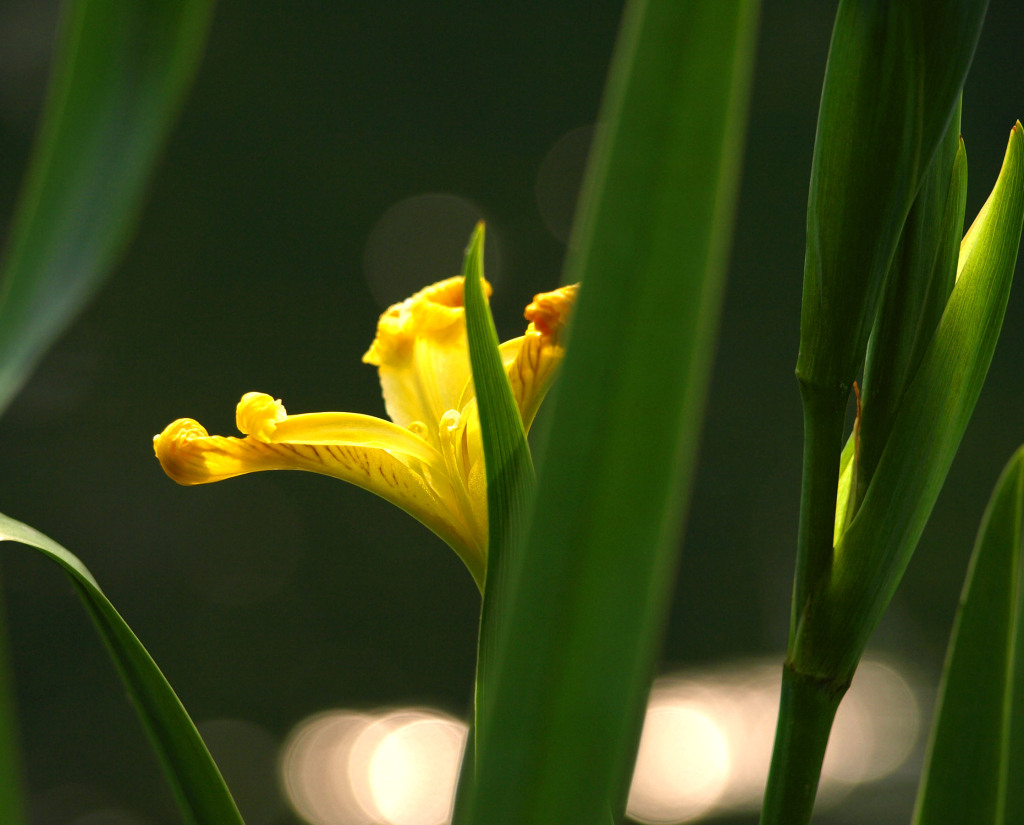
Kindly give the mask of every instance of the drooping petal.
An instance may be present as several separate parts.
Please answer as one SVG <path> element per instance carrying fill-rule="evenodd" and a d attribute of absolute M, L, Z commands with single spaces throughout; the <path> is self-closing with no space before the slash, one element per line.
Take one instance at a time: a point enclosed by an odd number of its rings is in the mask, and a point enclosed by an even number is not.
<path fill-rule="evenodd" d="M 394 423 L 409 429 L 416 422 L 426 424 L 428 432 L 432 432 L 431 425 L 439 421 L 448 410 L 459 409 L 458 402 L 471 375 L 466 332 L 462 277 L 453 277 L 427 287 L 408 299 L 389 308 L 380 318 L 376 336 L 363 361 L 378 367 L 387 413 Z"/>
<path fill-rule="evenodd" d="M 217 481 L 251 472 L 286 469 L 311 471 L 344 480 L 376 494 L 412 515 L 455 549 L 479 583 L 483 575 L 485 552 L 479 534 L 463 518 L 443 466 L 433 463 L 438 457 L 424 441 L 418 455 L 401 449 L 417 436 L 385 421 L 378 422 L 399 432 L 403 435 L 386 447 L 385 429 L 369 425 L 367 442 L 361 444 L 353 437 L 356 427 L 344 422 L 348 414 L 313 414 L 313 423 L 305 416 L 287 416 L 281 403 L 260 394 L 249 394 L 239 406 L 239 418 L 253 432 L 244 438 L 212 436 L 198 423 L 189 419 L 176 420 L 154 439 L 155 453 L 166 473 L 181 485 L 193 485 Z M 313 442 L 286 440 L 308 427 L 314 435 Z M 334 442 L 324 437 L 331 428 L 347 436 Z M 265 419 L 259 419 L 259 405 L 263 406 Z M 429 463 L 418 456 L 432 458 Z"/>

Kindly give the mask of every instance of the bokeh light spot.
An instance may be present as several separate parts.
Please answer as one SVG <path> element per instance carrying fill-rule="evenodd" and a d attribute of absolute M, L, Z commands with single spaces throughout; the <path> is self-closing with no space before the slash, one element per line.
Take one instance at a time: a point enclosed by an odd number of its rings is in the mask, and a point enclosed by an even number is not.
<path fill-rule="evenodd" d="M 671 823 L 689 820 L 706 811 L 723 791 L 729 775 L 730 759 L 726 741 L 715 722 L 698 708 L 669 701 L 649 706 L 646 716 L 635 770 L 627 807 L 628 814 L 641 823 Z"/>
<path fill-rule="evenodd" d="M 710 670 L 670 674 L 657 680 L 651 691 L 626 811 L 633 820 L 651 825 L 667 825 L 730 812 L 758 810 L 771 757 L 780 691 L 781 665 L 752 659 Z M 463 722 L 429 708 L 403 708 L 365 714 L 336 711 L 311 718 L 299 724 L 284 747 L 280 770 L 287 795 L 296 811 L 313 825 L 448 825 L 468 730 Z M 857 784 L 881 780 L 891 774 L 914 752 L 921 718 L 912 687 L 894 667 L 877 661 L 864 660 L 836 719 L 819 790 L 818 808 L 827 808 Z"/>
<path fill-rule="evenodd" d="M 451 194 L 436 193 L 419 195 L 402 200 L 390 207 L 371 230 L 365 246 L 363 259 L 364 273 L 368 286 L 382 309 L 402 300 L 429 284 L 461 273 L 465 249 L 475 224 L 484 218 L 483 211 L 470 200 Z M 500 239 L 492 223 L 487 228 L 485 255 L 485 276 L 494 285 L 500 281 Z"/>
<path fill-rule="evenodd" d="M 901 675 L 885 663 L 868 661 L 862 663 L 845 698 L 837 713 L 823 768 L 823 778 L 850 785 L 877 780 L 895 771 L 909 756 L 918 737 L 920 718 L 918 704 L 909 685 Z"/>
<path fill-rule="evenodd" d="M 588 156 L 595 132 L 594 125 L 587 125 L 573 130 L 560 137 L 549 149 L 538 170 L 535 186 L 535 194 L 539 213 L 545 225 L 554 236 L 564 243 L 568 242 Z"/>
<path fill-rule="evenodd" d="M 288 800 L 298 814 L 313 825 L 368 825 L 372 822 L 353 795 L 349 774 L 349 764 L 352 747 L 361 734 L 373 721 L 372 715 L 336 710 L 305 719 L 296 726 L 283 747 L 280 765 L 281 780 Z"/>
<path fill-rule="evenodd" d="M 450 821 L 455 790 L 468 730 L 465 724 L 453 719 L 439 716 L 408 722 L 393 730 L 380 741 L 369 764 L 369 784 L 377 807 L 387 825 L 443 825 Z"/>

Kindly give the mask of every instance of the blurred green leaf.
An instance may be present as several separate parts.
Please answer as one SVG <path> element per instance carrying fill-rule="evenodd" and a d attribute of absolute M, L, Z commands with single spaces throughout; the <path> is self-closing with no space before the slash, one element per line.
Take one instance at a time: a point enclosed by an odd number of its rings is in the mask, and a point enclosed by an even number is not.
<path fill-rule="evenodd" d="M 65 4 L 43 120 L 0 268 L 0 414 L 5 410 L 43 354 L 105 278 L 126 243 L 140 207 L 145 184 L 201 56 L 213 7 L 212 0 L 142 0 L 130 3 L 78 0 Z M 12 695 L 4 658 L 0 670 L 0 822 L 20 822 L 13 724 Z"/>
<path fill-rule="evenodd" d="M 962 242 L 956 283 L 936 332 L 904 397 L 883 454 L 860 508 L 837 546 L 829 586 L 816 603 L 813 619 L 801 622 L 792 656 L 804 673 L 849 679 L 869 636 L 887 606 L 906 567 L 943 484 L 984 383 L 1000 331 L 1014 271 L 1024 215 L 1024 130 L 1018 122 L 1011 132 L 1005 160 L 994 189 Z"/>
<path fill-rule="evenodd" d="M 950 644 L 923 776 L 913 820 L 916 825 L 996 825 L 1024 822 L 1024 784 L 1021 779 L 1024 768 L 1024 560 L 1022 556 L 1022 523 L 1024 516 L 1024 448 L 1020 448 L 1003 471 L 990 500 L 974 548 Z"/>
<path fill-rule="evenodd" d="M 37 549 L 64 569 L 81 597 L 122 677 L 142 722 L 159 757 L 186 821 L 194 825 L 243 825 L 231 795 L 198 732 L 173 690 L 143 646 L 102 592 L 91 574 L 76 557 L 60 545 L 27 525 L 0 514 L 0 541 L 14 541 Z"/>
<path fill-rule="evenodd" d="M 134 0 L 125 4 L 102 0 L 75 0 L 64 7 L 55 69 L 32 162 L 18 203 L 0 277 L 0 413 L 7 407 L 40 357 L 105 278 L 123 250 L 136 221 L 155 162 L 201 57 L 213 6 L 212 0 Z"/>
<path fill-rule="evenodd" d="M 457 822 L 494 824 L 607 823 L 609 810 L 622 814 L 676 563 L 680 530 L 691 479 L 732 226 L 758 10 L 757 2 L 641 0 L 627 6 L 602 109 L 604 128 L 592 155 L 566 275 L 582 283 L 560 382 L 555 386 L 549 430 L 538 445 L 538 494 L 521 561 L 501 583 L 496 659 L 477 738 L 475 794 L 460 806 Z"/>

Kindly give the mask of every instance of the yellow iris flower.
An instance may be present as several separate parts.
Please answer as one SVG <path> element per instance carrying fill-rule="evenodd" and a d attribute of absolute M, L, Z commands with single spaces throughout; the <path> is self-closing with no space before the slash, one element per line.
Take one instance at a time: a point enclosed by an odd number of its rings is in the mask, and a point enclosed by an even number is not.
<path fill-rule="evenodd" d="M 430 286 L 387 310 L 380 318 L 375 339 L 362 360 L 377 367 L 389 420 L 355 413 L 326 412 L 289 415 L 280 401 L 255 391 L 245 394 L 237 406 L 235 423 L 245 438 L 212 436 L 195 420 L 179 418 L 153 439 L 155 452 L 165 472 L 180 485 L 202 484 L 260 470 L 299 469 L 333 476 L 371 491 L 413 515 L 457 551 L 479 585 L 483 583 L 487 552 L 487 504 L 485 467 L 475 394 L 471 375 L 461 277 L 453 277 Z M 561 338 L 577 289 L 572 286 L 537 295 L 524 313 L 529 322 L 525 335 L 500 344 L 500 353 L 527 432 L 564 353 Z"/>

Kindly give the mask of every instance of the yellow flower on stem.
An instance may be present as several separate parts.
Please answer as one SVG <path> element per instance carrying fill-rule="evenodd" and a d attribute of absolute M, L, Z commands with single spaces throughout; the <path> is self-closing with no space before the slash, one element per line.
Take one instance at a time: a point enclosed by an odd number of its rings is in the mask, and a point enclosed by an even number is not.
<path fill-rule="evenodd" d="M 395 504 L 425 524 L 457 552 L 481 587 L 486 566 L 488 536 L 486 478 L 479 422 L 470 365 L 461 277 L 453 277 L 425 288 L 407 300 L 389 308 L 380 318 L 375 339 L 362 360 L 378 368 L 386 409 L 391 421 L 355 413 L 327 412 L 288 415 L 281 401 L 255 391 L 244 395 L 236 408 L 236 424 L 244 438 L 212 436 L 193 419 L 179 419 L 154 438 L 155 453 L 166 473 L 181 485 L 201 484 L 261 470 L 300 469 L 328 475 L 353 483 Z M 575 285 L 536 296 L 524 313 L 530 322 L 525 334 L 500 345 L 500 353 L 527 432 L 564 353 L 561 337 L 577 291 Z"/>

